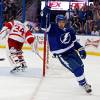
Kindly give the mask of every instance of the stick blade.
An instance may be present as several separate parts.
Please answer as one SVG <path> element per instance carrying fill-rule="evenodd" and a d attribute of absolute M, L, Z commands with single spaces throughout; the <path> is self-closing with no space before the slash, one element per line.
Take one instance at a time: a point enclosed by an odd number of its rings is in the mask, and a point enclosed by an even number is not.
<path fill-rule="evenodd" d="M 0 61 L 4 61 L 6 59 L 4 58 L 0 58 Z"/>

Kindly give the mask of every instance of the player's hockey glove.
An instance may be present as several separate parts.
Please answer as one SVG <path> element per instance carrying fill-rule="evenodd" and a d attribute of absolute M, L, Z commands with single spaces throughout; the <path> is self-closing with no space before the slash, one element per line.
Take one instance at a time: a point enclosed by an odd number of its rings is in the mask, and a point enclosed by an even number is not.
<path fill-rule="evenodd" d="M 44 15 L 50 14 L 50 10 L 51 11 L 49 6 L 45 6 L 47 7 L 44 7 L 43 12 Z"/>
<path fill-rule="evenodd" d="M 82 59 L 85 59 L 86 57 L 86 52 L 84 48 L 82 47 L 78 49 L 79 54 Z"/>

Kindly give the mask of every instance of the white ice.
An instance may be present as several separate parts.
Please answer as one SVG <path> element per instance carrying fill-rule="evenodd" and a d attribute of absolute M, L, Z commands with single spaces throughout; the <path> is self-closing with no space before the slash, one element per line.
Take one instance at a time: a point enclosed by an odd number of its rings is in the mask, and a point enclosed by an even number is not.
<path fill-rule="evenodd" d="M 85 91 L 80 87 L 79 87 L 77 82 L 74 76 L 65 68 L 61 65 L 57 59 L 53 58 L 50 60 L 50 65 L 49 63 L 48 68 L 46 71 L 46 77 L 42 77 L 42 60 L 36 55 L 30 51 L 24 51 L 25 60 L 26 60 L 28 67 L 27 71 L 23 73 L 14 74 L 10 74 L 9 71 L 13 68 L 10 64 L 6 56 L 6 50 L 4 49 L 0 49 L 0 58 L 5 58 L 5 60 L 4 61 L 0 61 L 0 100 L 100 100 L 100 61 L 100 57 L 92 56 L 87 56 L 87 59 L 83 61 L 85 65 L 85 75 L 89 84 L 93 85 L 92 86 L 93 91 L 91 95 L 85 93 Z"/>

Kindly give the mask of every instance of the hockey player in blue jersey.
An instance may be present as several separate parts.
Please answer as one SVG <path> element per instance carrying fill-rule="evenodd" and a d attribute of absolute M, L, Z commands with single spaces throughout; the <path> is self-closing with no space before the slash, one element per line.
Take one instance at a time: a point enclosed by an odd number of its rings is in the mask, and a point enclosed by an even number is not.
<path fill-rule="evenodd" d="M 84 48 L 77 42 L 75 32 L 74 30 L 68 27 L 69 28 L 65 28 L 65 19 L 64 15 L 57 15 L 56 18 L 55 23 L 50 23 L 49 17 L 50 11 L 50 9 L 47 5 L 43 10 L 41 16 L 41 25 L 42 29 L 46 29 L 47 26 L 47 28 L 48 40 L 50 48 L 50 50 L 53 54 L 54 56 L 58 57 L 58 58 L 62 65 L 71 71 L 77 79 L 77 80 L 79 84 L 79 85 L 83 87 L 87 93 L 90 93 L 92 91 L 91 87 L 92 86 L 88 84 L 84 75 L 84 65 L 81 59 L 85 59 L 86 57 L 86 52 Z M 48 15 L 48 19 L 45 18 L 47 18 L 46 16 Z"/>

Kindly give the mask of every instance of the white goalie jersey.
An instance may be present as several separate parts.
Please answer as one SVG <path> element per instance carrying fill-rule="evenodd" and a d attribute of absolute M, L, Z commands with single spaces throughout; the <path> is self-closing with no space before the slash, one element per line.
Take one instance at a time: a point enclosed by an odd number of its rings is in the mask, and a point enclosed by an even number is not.
<path fill-rule="evenodd" d="M 13 20 L 15 21 L 11 21 L 6 23 L 5 24 L 0 33 L 0 35 L 1 39 L 5 38 L 8 33 L 8 38 L 10 38 L 19 42 L 24 43 L 26 39 L 26 41 L 30 44 L 34 41 L 34 36 L 33 36 L 31 31 L 29 29 L 25 24 L 20 22 L 21 21 Z"/>

